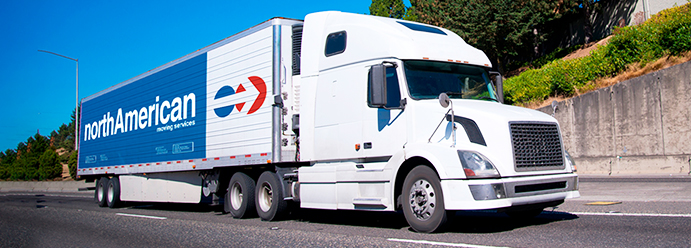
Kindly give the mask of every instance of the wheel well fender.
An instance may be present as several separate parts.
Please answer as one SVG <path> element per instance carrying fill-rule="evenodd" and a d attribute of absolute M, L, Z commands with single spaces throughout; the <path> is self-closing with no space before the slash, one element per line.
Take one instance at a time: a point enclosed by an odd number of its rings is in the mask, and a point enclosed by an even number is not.
<path fill-rule="evenodd" d="M 411 157 L 404 162 L 399 168 L 396 175 L 394 183 L 394 191 L 395 207 L 397 210 L 402 208 L 402 188 L 406 177 L 410 171 L 414 168 L 419 165 L 424 165 L 430 167 L 439 177 L 439 175 L 436 169 L 432 164 L 432 163 L 425 158 L 421 157 Z"/>

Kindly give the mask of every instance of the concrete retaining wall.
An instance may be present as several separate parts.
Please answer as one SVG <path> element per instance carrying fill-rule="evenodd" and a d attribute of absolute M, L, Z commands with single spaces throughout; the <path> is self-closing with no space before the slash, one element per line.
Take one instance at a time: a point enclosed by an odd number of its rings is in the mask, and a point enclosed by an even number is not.
<path fill-rule="evenodd" d="M 558 103 L 556 113 L 549 105 L 538 110 L 553 115 L 558 119 L 566 148 L 576 161 L 579 173 L 594 174 L 689 174 L 691 162 L 691 61 L 670 68 L 632 79 Z"/>
<path fill-rule="evenodd" d="M 38 181 L 40 182 L 32 181 L 0 181 L 0 193 L 5 192 L 73 192 L 80 192 L 81 188 L 83 193 L 85 189 L 95 187 L 95 182 L 87 183 L 84 181 Z M 89 191 L 92 193 L 94 191 Z"/>

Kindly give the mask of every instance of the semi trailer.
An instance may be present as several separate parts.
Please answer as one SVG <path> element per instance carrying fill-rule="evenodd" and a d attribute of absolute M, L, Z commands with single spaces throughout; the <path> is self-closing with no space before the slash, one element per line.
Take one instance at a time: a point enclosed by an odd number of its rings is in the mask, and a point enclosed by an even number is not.
<path fill-rule="evenodd" d="M 373 16 L 330 11 L 309 14 L 302 20 L 274 18 L 81 100 L 78 177 L 96 182 L 95 198 L 100 206 L 116 207 L 124 202 L 163 202 L 223 204 L 224 210 L 236 218 L 256 216 L 268 221 L 284 218 L 290 206 L 317 209 L 379 211 L 401 211 L 412 228 L 419 232 L 433 232 L 445 225 L 449 216 L 458 210 L 496 210 L 514 216 L 530 217 L 579 195 L 576 171 L 564 148 L 558 122 L 550 116 L 537 111 L 503 104 L 502 75 L 491 71 L 492 65 L 487 56 L 447 29 L 409 21 Z"/>

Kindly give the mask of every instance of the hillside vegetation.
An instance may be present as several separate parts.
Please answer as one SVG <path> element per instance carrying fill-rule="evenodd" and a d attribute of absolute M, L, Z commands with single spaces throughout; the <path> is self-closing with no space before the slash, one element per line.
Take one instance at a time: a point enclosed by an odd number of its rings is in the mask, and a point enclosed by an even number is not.
<path fill-rule="evenodd" d="M 44 136 L 37 132 L 34 136 L 29 137 L 26 142 L 20 142 L 15 149 L 8 149 L 4 151 L 0 151 L 0 180 L 62 180 L 63 165 L 60 163 L 68 163 L 70 175 L 71 179 L 76 179 L 76 175 L 77 153 L 74 149 L 75 117 L 77 114 L 73 110 L 70 125 L 62 124 L 56 131 L 52 131 L 49 136 Z"/>
<path fill-rule="evenodd" d="M 589 56 L 568 60 L 558 59 L 548 63 L 538 69 L 530 69 L 517 76 L 509 78 L 504 82 L 505 98 L 507 103 L 524 106 L 541 102 L 550 97 L 568 97 L 580 94 L 613 84 L 619 81 L 651 71 L 660 69 L 669 64 L 676 64 L 687 61 L 691 58 L 691 3 L 661 11 L 641 25 L 618 28 L 614 29 L 614 34 L 606 45 L 599 46 L 592 51 Z M 625 73 L 626 77 L 618 76 Z"/>

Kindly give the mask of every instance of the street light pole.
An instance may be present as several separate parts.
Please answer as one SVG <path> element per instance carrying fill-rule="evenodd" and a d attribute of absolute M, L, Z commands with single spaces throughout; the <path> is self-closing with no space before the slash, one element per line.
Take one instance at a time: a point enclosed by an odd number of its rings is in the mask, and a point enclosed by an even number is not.
<path fill-rule="evenodd" d="M 75 145 L 74 149 L 77 150 L 78 148 L 78 134 L 79 120 L 78 122 L 79 114 L 79 101 L 78 92 L 79 78 L 79 74 L 78 59 L 73 58 L 52 52 L 43 50 L 38 50 L 39 52 L 43 52 L 55 55 L 72 60 L 76 62 L 76 87 L 75 108 L 75 132 L 74 137 L 75 141 Z"/>

